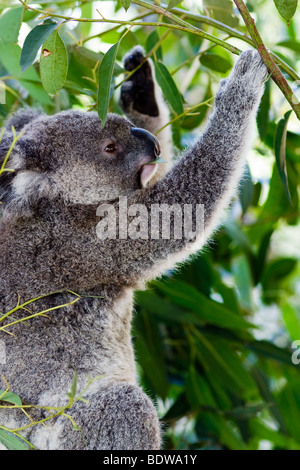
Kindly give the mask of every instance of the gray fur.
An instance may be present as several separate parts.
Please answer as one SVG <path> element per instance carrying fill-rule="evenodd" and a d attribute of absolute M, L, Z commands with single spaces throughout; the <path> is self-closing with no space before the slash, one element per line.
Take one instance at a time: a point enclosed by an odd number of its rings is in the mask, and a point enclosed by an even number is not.
<path fill-rule="evenodd" d="M 11 141 L 10 124 L 26 131 L 11 155 L 10 166 L 17 170 L 9 179 L 0 179 L 0 195 L 5 204 L 0 230 L 0 310 L 6 312 L 17 304 L 19 294 L 22 302 L 40 295 L 59 292 L 28 306 L 34 313 L 75 299 L 69 291 L 78 292 L 83 297 L 73 305 L 50 312 L 47 317 L 38 317 L 10 328 L 14 337 L 0 331 L 0 340 L 6 342 L 6 364 L 0 364 L 2 374 L 10 384 L 10 389 L 21 396 L 25 403 L 57 406 L 67 403 L 66 392 L 70 389 L 74 369 L 78 375 L 78 390 L 82 391 L 87 383 L 87 377 L 96 378 L 84 395 L 89 403 L 77 402 L 69 412 L 82 432 L 74 431 L 68 418 L 61 417 L 45 426 L 30 428 L 23 434 L 39 449 L 158 449 L 160 445 L 160 426 L 155 407 L 136 383 L 135 365 L 130 333 L 133 291 L 201 247 L 203 240 L 202 233 L 191 243 L 191 238 L 100 240 L 96 235 L 97 209 L 101 203 L 112 202 L 117 212 L 119 207 L 118 196 L 128 196 L 128 205 L 140 203 L 150 209 L 154 203 L 205 205 L 205 241 L 219 224 L 222 213 L 234 195 L 243 170 L 246 151 L 251 143 L 249 132 L 253 127 L 267 73 L 257 52 L 247 51 L 240 56 L 229 78 L 221 81 L 214 112 L 204 133 L 190 150 L 163 176 L 169 167 L 172 155 L 170 129 L 166 129 L 162 137 L 162 157 L 168 161 L 147 187 L 140 188 L 139 171 L 142 163 L 152 158 L 151 140 L 131 135 L 132 122 L 153 132 L 160 128 L 168 117 L 168 112 L 155 83 L 153 88 L 160 115 L 152 116 L 134 110 L 134 79 L 126 83 L 122 97 L 122 105 L 130 120 L 111 114 L 102 130 L 97 114 L 66 110 L 51 117 L 28 110 L 20 113 L 7 124 L 8 129 L 0 148 L 0 158 L 4 156 Z M 22 412 L 1 410 L 0 424 L 16 428 L 29 423 Z M 117 154 L 107 155 L 102 149 L 112 140 L 118 147 Z M 45 416 L 45 411 L 31 411 L 35 419 Z M 15 312 L 15 319 L 27 312 Z M 134 56 L 140 48 L 130 52 Z"/>

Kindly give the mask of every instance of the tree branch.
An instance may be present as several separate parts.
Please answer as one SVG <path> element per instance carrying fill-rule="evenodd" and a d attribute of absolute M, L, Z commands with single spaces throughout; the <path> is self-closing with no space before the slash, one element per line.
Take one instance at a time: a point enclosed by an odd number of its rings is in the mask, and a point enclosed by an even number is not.
<path fill-rule="evenodd" d="M 239 55 L 240 51 L 239 49 L 214 36 L 207 33 L 201 30 L 173 15 L 176 19 L 176 24 L 169 23 L 155 22 L 132 21 L 128 20 L 123 21 L 104 18 L 98 19 L 78 18 L 56 14 L 51 11 L 41 10 L 30 6 L 23 0 L 18 1 L 27 9 L 43 15 L 45 17 L 59 18 L 65 21 L 87 22 L 120 24 L 118 25 L 123 26 L 129 25 L 132 26 L 147 26 L 162 27 L 179 30 L 188 33 L 196 35 L 204 39 L 206 39 L 220 46 L 234 54 Z M 166 11 L 158 7 L 157 13 L 161 14 Z M 152 5 L 142 1 L 151 8 Z M 171 15 L 163 15 L 169 17 Z"/>
<path fill-rule="evenodd" d="M 294 101 L 295 96 L 282 73 L 276 64 L 278 64 L 293 80 L 298 81 L 300 78 L 294 70 L 280 58 L 270 51 L 267 50 L 263 42 L 252 18 L 246 6 L 242 0 L 234 0 L 243 18 L 249 33 L 250 37 L 214 19 L 201 15 L 196 14 L 177 8 L 168 10 L 166 4 L 156 5 L 143 0 L 132 0 L 132 2 L 159 15 L 169 19 L 172 23 L 135 21 L 137 19 L 123 21 L 104 18 L 99 19 L 77 18 L 69 17 L 53 13 L 52 11 L 42 10 L 30 6 L 23 0 L 19 0 L 22 5 L 29 10 L 34 11 L 47 17 L 59 18 L 65 21 L 88 22 L 109 23 L 118 25 L 115 27 L 128 25 L 135 26 L 151 26 L 179 30 L 183 32 L 196 35 L 226 49 L 232 53 L 238 55 L 242 51 L 223 40 L 207 33 L 179 17 L 179 15 L 183 16 L 187 19 L 210 25 L 226 33 L 231 37 L 237 38 L 247 43 L 258 50 L 273 79 L 284 95 L 300 121 L 300 104 Z"/>
<path fill-rule="evenodd" d="M 298 119 L 300 120 L 300 103 L 295 103 L 295 96 L 292 90 L 278 67 L 264 44 L 255 24 L 254 18 L 253 20 L 248 9 L 244 2 L 241 0 L 234 0 L 235 3 L 244 21 L 248 31 L 253 41 L 254 46 L 258 51 L 268 70 L 272 78 L 284 95 L 294 111 Z"/>

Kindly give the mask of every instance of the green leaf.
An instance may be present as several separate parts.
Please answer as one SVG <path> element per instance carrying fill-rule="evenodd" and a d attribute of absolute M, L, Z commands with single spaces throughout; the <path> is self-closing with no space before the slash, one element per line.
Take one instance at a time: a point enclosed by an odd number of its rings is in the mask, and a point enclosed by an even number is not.
<path fill-rule="evenodd" d="M 22 71 L 26 70 L 34 61 L 39 50 L 48 37 L 54 30 L 58 28 L 59 24 L 55 21 L 51 20 L 47 20 L 42 24 L 37 26 L 30 31 L 25 40 L 22 51 L 20 63 Z"/>
<path fill-rule="evenodd" d="M 294 439 L 279 432 L 278 429 L 274 429 L 268 428 L 265 424 L 261 423 L 258 419 L 254 419 L 250 421 L 250 429 L 253 436 L 260 441 L 267 440 L 271 442 L 280 449 L 291 450 L 300 450 L 300 444 Z"/>
<path fill-rule="evenodd" d="M 20 61 L 21 49 L 18 45 L 12 44 L 7 44 L 0 42 L 0 60 L 2 64 L 9 73 L 15 77 L 18 77 L 21 73 L 21 68 L 19 62 Z"/>
<path fill-rule="evenodd" d="M 285 41 L 281 41 L 275 45 L 278 46 L 279 46 L 290 49 L 296 52 L 300 52 L 300 42 L 289 40 L 283 40 Z"/>
<path fill-rule="evenodd" d="M 15 393 L 3 390 L 0 389 L 0 401 L 3 401 L 11 403 L 16 405 L 21 406 L 22 404 L 21 398 L 16 394 Z"/>
<path fill-rule="evenodd" d="M 168 422 L 168 420 L 177 420 L 186 415 L 189 411 L 190 407 L 187 398 L 184 394 L 180 394 L 177 398 L 172 404 L 166 413 L 162 418 L 162 422 Z"/>
<path fill-rule="evenodd" d="M 203 334 L 198 331 L 197 334 L 197 338 L 196 349 L 201 363 L 206 372 L 206 375 L 214 374 L 216 378 L 222 386 L 232 393 L 237 394 L 254 390 L 256 386 L 250 374 L 244 366 L 242 360 L 231 348 L 227 341 L 215 338 L 208 334 Z"/>
<path fill-rule="evenodd" d="M 105 55 L 101 53 L 97 53 L 82 46 L 78 46 L 76 45 L 71 47 L 71 49 L 72 53 L 78 62 L 82 65 L 87 68 L 94 68 L 97 62 L 101 62 L 104 56 Z"/>
<path fill-rule="evenodd" d="M 275 5 L 279 13 L 286 21 L 289 24 L 295 13 L 297 8 L 298 0 L 274 0 Z"/>
<path fill-rule="evenodd" d="M 294 368 L 290 368 L 285 371 L 284 377 L 286 381 L 285 385 L 280 389 L 276 395 L 273 393 L 284 420 L 285 426 L 288 432 L 289 436 L 294 438 L 299 444 L 300 440 L 300 398 L 299 394 L 300 384 L 299 366 Z"/>
<path fill-rule="evenodd" d="M 0 443 L 1 443 L 9 450 L 29 450 L 29 448 L 27 444 L 12 433 L 8 431 L 1 429 L 0 430 Z"/>
<path fill-rule="evenodd" d="M 169 0 L 167 10 L 170 10 L 182 2 L 182 0 Z"/>
<path fill-rule="evenodd" d="M 256 405 L 249 405 L 242 407 L 238 407 L 226 412 L 225 411 L 225 415 L 234 419 L 243 420 L 249 420 L 249 419 L 257 416 L 257 414 L 266 409 L 272 405 L 272 403 L 260 403 Z"/>
<path fill-rule="evenodd" d="M 229 236 L 230 236 L 235 243 L 243 249 L 245 253 L 252 253 L 253 249 L 249 239 L 248 239 L 247 235 L 243 232 L 238 224 L 235 220 L 228 219 L 224 227 Z"/>
<path fill-rule="evenodd" d="M 145 48 L 146 53 L 149 54 L 150 52 L 158 42 L 159 42 L 160 38 L 156 29 L 151 32 L 151 33 L 147 38 Z M 156 50 L 154 55 L 154 59 L 156 58 L 160 61 L 162 61 L 163 58 L 161 45 Z"/>
<path fill-rule="evenodd" d="M 249 252 L 247 257 L 243 254 L 232 259 L 232 270 L 239 295 L 240 303 L 241 306 L 248 311 L 251 311 L 252 305 L 252 279 L 250 267 L 249 262 Z M 243 231 L 239 233 L 242 235 Z M 243 246 L 242 243 L 240 246 Z"/>
<path fill-rule="evenodd" d="M 45 90 L 50 94 L 56 95 L 65 83 L 68 69 L 68 60 L 66 48 L 57 30 L 54 30 L 42 46 L 40 65 L 41 80 Z"/>
<path fill-rule="evenodd" d="M 246 344 L 245 347 L 253 352 L 259 356 L 265 357 L 276 361 L 282 363 L 286 364 L 292 367 L 295 367 L 291 360 L 291 353 L 289 350 L 277 347 L 277 346 L 267 341 L 262 340 L 260 341 L 254 341 Z"/>
<path fill-rule="evenodd" d="M 48 95 L 43 88 L 41 84 L 40 78 L 37 73 L 33 66 L 29 67 L 27 70 L 22 73 L 20 65 L 21 49 L 19 45 L 13 44 L 5 44 L 0 42 L 0 58 L 1 62 L 4 66 L 11 74 L 17 78 L 22 85 L 38 103 L 45 104 L 52 104 L 52 102 Z"/>
<path fill-rule="evenodd" d="M 157 157 L 157 159 L 147 163 L 148 164 L 154 164 L 165 163 L 167 162 L 163 159 L 159 157 L 158 159 Z"/>
<path fill-rule="evenodd" d="M 298 221 L 297 211 L 295 211 L 295 207 L 298 207 L 298 193 L 297 188 L 298 180 L 298 176 L 295 175 L 295 178 L 291 179 L 294 175 L 290 172 L 290 178 L 293 183 L 291 186 L 293 206 L 292 207 L 287 197 L 278 171 L 276 162 L 275 162 L 269 186 L 269 190 L 267 199 L 262 208 L 259 218 L 261 221 L 268 220 L 275 222 L 282 217 L 290 223 L 295 220 L 295 222 Z M 272 141 L 274 141 L 274 134 L 272 137 Z"/>
<path fill-rule="evenodd" d="M 278 297 L 281 297 L 282 286 L 282 282 L 289 276 L 290 276 L 297 266 L 298 264 L 297 260 L 293 258 L 281 258 L 270 261 L 266 266 L 262 274 L 261 278 L 261 282 L 266 300 L 272 300 L 276 301 Z"/>
<path fill-rule="evenodd" d="M 286 303 L 285 304 L 281 306 L 282 313 L 282 317 L 289 333 L 291 338 L 297 341 L 300 337 L 300 316 L 296 314 L 296 309 L 291 306 L 290 304 Z"/>
<path fill-rule="evenodd" d="M 137 304 L 141 307 L 152 313 L 164 321 L 168 323 L 188 323 L 198 325 L 203 325 L 203 319 L 198 315 L 193 312 L 186 311 L 175 305 L 167 299 L 161 297 L 154 292 L 144 291 L 140 291 L 135 293 L 135 299 Z"/>
<path fill-rule="evenodd" d="M 78 62 L 84 67 L 88 69 L 94 69 L 98 61 L 100 64 L 104 56 L 102 52 L 97 53 L 84 47 L 75 45 L 71 47 L 72 54 L 73 54 L 77 62 Z M 113 75 L 118 75 L 124 72 L 124 69 L 116 63 L 113 71 Z M 85 73 L 89 72 L 85 69 Z"/>
<path fill-rule="evenodd" d="M 231 423 L 226 421 L 223 417 L 216 414 L 210 413 L 201 413 L 198 424 L 198 428 L 201 422 L 203 428 L 210 430 L 209 431 L 210 436 L 215 434 L 220 442 L 227 447 L 226 448 L 233 450 L 247 450 L 247 447 L 243 440 L 239 434 L 237 429 L 231 425 Z"/>
<path fill-rule="evenodd" d="M 291 196 L 289 188 L 286 167 L 286 141 L 288 120 L 293 110 L 289 110 L 279 122 L 277 126 L 275 135 L 274 144 L 276 160 L 277 167 L 287 198 L 292 206 Z"/>
<path fill-rule="evenodd" d="M 260 280 L 263 273 L 263 271 L 265 267 L 267 256 L 270 246 L 271 237 L 272 237 L 274 231 L 273 228 L 271 229 L 267 229 L 266 234 L 265 232 L 262 236 L 261 241 L 257 255 L 255 260 L 254 269 L 254 279 L 256 285 Z"/>
<path fill-rule="evenodd" d="M 205 67 L 210 69 L 211 70 L 221 73 L 227 73 L 232 67 L 232 61 L 230 56 L 228 53 L 227 57 L 221 55 L 214 52 L 209 51 L 201 55 L 199 60 L 201 64 Z"/>
<path fill-rule="evenodd" d="M 234 3 L 230 0 L 203 0 L 203 5 L 205 13 L 209 12 L 209 15 L 214 17 L 215 19 L 232 27 L 237 27 L 239 23 L 239 19 L 234 12 Z"/>
<path fill-rule="evenodd" d="M 135 321 L 135 333 L 137 337 L 135 344 L 135 350 L 144 374 L 147 380 L 147 389 L 150 388 L 153 392 L 154 395 L 158 395 L 164 399 L 166 398 L 169 384 L 166 367 L 164 352 L 164 347 L 162 339 L 162 335 L 159 328 L 159 324 L 154 316 L 149 314 L 146 310 L 141 309 Z"/>
<path fill-rule="evenodd" d="M 202 252 L 201 256 L 195 255 L 186 266 L 179 270 L 172 273 L 172 280 L 176 280 L 183 281 L 194 286 L 200 291 L 207 297 L 209 297 L 211 292 L 212 285 L 214 281 L 215 272 L 213 269 L 212 263 L 208 255 Z"/>
<path fill-rule="evenodd" d="M 16 43 L 18 40 L 19 32 L 21 24 L 22 18 L 23 7 L 16 8 L 10 9 L 2 15 L 0 17 L 0 39 L 5 43 Z"/>
<path fill-rule="evenodd" d="M 75 371 L 74 370 L 73 377 L 70 393 L 69 391 L 68 396 L 72 399 L 74 399 L 76 394 L 77 388 L 77 372 Z"/>
<path fill-rule="evenodd" d="M 125 10 L 127 11 L 131 4 L 131 0 L 121 0 L 121 3 Z"/>
<path fill-rule="evenodd" d="M 210 106 L 204 105 L 203 106 L 200 102 L 199 107 L 195 108 L 191 114 L 192 115 L 187 115 L 183 118 L 181 122 L 181 128 L 186 129 L 190 130 L 195 128 L 199 126 L 204 120 L 206 116 Z M 213 94 L 212 92 L 210 80 L 209 79 L 205 94 L 202 100 L 203 102 L 208 100 L 208 99 L 212 98 Z"/>
<path fill-rule="evenodd" d="M 270 80 L 268 80 L 265 84 L 265 88 L 258 111 L 256 121 L 259 134 L 261 140 L 264 141 L 265 136 L 266 137 L 269 119 L 270 103 Z"/>
<path fill-rule="evenodd" d="M 209 385 L 206 381 L 197 371 L 195 367 L 191 366 L 186 379 L 186 391 L 187 397 L 191 405 L 195 410 L 202 406 L 210 406 L 214 408 L 217 408 L 216 402 L 211 392 Z"/>
<path fill-rule="evenodd" d="M 157 81 L 162 90 L 165 97 L 171 106 L 174 112 L 179 115 L 183 113 L 183 106 L 181 96 L 173 79 L 166 66 L 161 62 L 156 61 L 154 65 L 155 65 L 155 73 Z"/>
<path fill-rule="evenodd" d="M 173 281 L 165 284 L 159 281 L 155 281 L 150 283 L 156 287 L 162 292 L 168 295 L 172 301 L 176 304 L 194 311 L 202 321 L 222 327 L 232 329 L 246 329 L 253 326 L 240 315 L 233 313 L 223 305 L 206 297 L 194 287 L 184 282 L 177 281 Z"/>
<path fill-rule="evenodd" d="M 39 81 L 39 83 L 32 81 L 20 79 L 20 82 L 29 93 L 31 97 L 39 103 L 43 105 L 51 105 L 52 101 L 49 96 L 45 91 L 41 83 Z"/>
<path fill-rule="evenodd" d="M 106 121 L 108 112 L 109 104 L 110 99 L 112 91 L 112 81 L 116 58 L 118 51 L 119 46 L 119 42 L 110 48 L 104 56 L 100 65 L 98 75 L 98 113 L 101 120 L 101 126 L 103 127 Z"/>

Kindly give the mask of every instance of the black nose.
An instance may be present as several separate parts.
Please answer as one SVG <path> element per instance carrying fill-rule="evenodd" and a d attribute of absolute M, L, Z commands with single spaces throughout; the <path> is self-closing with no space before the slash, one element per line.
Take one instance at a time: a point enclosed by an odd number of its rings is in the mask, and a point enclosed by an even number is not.
<path fill-rule="evenodd" d="M 161 151 L 159 142 L 155 136 L 146 130 L 141 128 L 133 127 L 131 129 L 131 134 L 136 137 L 145 141 L 145 146 L 150 145 L 155 157 L 157 157 L 160 155 Z"/>

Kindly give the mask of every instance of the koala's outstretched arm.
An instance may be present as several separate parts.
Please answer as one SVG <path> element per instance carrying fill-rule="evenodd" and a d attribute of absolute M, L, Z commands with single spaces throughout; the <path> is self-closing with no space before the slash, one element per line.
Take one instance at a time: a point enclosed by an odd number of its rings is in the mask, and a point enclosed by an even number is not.
<path fill-rule="evenodd" d="M 222 81 L 216 98 L 215 109 L 204 134 L 164 178 L 149 188 L 135 192 L 128 200 L 128 206 L 139 204 L 147 208 L 148 214 L 152 214 L 153 206 L 164 203 L 169 207 L 175 204 L 179 206 L 183 213 L 186 205 L 203 205 L 205 230 L 204 239 L 208 238 L 219 223 L 222 210 L 228 206 L 242 176 L 247 149 L 251 143 L 251 131 L 255 124 L 255 117 L 264 88 L 264 83 L 267 77 L 267 70 L 256 51 L 247 51 L 242 53 L 229 77 Z M 119 240 L 118 264 L 124 280 L 147 279 L 161 273 L 167 266 L 184 259 L 192 251 L 186 251 L 192 239 L 186 236 L 176 239 L 173 235 L 168 239 L 154 238 L 150 220 L 146 239 L 132 240 L 129 235 L 126 240 Z M 203 241 L 203 232 L 198 234 L 194 249 L 199 249 Z M 195 216 L 193 220 L 195 226 Z"/>
<path fill-rule="evenodd" d="M 154 69 L 152 61 L 148 59 L 121 87 L 120 105 L 130 121 L 134 123 L 136 127 L 143 128 L 154 134 L 170 121 L 170 112 L 165 102 L 160 88 L 155 79 Z M 160 142 L 161 154 L 165 164 L 160 164 L 152 183 L 160 178 L 170 169 L 173 155 L 171 126 L 168 126 L 157 135 Z M 129 72 L 133 70 L 143 62 L 145 58 L 144 50 L 139 46 L 134 48 L 125 56 L 123 61 L 125 70 Z"/>

